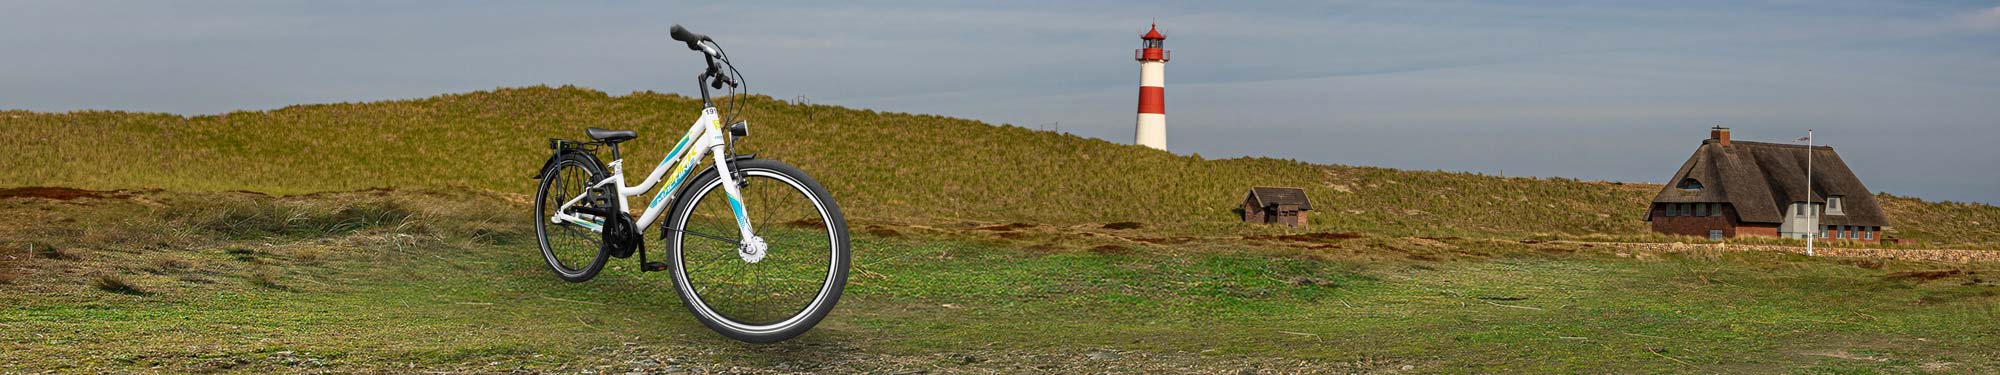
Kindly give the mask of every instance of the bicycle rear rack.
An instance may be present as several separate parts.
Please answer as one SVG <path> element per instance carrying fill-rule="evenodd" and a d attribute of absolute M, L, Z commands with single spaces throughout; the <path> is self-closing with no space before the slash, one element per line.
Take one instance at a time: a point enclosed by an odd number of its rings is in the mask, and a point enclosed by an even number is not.
<path fill-rule="evenodd" d="M 577 150 L 595 153 L 602 143 L 594 142 L 583 142 L 571 140 L 554 138 L 549 138 L 549 146 L 551 150 L 560 152 L 561 151 Z"/>

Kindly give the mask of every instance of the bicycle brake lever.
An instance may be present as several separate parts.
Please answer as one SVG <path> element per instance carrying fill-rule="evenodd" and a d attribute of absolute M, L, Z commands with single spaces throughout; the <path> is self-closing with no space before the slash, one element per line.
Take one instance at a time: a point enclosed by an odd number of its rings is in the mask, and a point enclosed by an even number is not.
<path fill-rule="evenodd" d="M 733 88 L 738 87 L 738 83 L 731 77 L 725 73 L 719 71 L 714 73 L 710 87 L 716 89 L 721 89 L 721 86 L 725 84 Z"/>

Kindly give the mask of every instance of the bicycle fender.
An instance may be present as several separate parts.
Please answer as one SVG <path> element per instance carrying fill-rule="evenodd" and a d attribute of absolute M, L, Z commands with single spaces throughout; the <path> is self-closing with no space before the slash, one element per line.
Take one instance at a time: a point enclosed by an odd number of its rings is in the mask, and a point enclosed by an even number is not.
<path fill-rule="evenodd" d="M 529 178 L 532 180 L 539 180 L 544 173 L 558 161 L 563 155 L 573 153 L 582 155 L 587 159 L 601 166 L 604 164 L 597 159 L 594 153 L 573 149 L 571 150 L 559 150 L 553 153 L 535 173 Z"/>

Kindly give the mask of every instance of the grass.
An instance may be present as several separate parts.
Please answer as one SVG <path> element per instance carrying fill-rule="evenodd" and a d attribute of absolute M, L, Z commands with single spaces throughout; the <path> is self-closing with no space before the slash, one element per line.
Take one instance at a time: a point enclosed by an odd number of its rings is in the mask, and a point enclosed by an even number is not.
<path fill-rule="evenodd" d="M 973 222 L 1078 225 L 1132 222 L 1151 232 L 1190 235 L 1276 234 L 1285 230 L 1241 225 L 1232 211 L 1251 185 L 1303 187 L 1319 209 L 1312 217 L 1314 229 L 1408 236 L 1519 238 L 1531 236 L 1613 236 L 1658 241 L 1690 241 L 1695 239 L 1650 234 L 1642 216 L 1658 185 L 1551 178 L 1506 178 L 1479 174 L 1314 164 L 1265 158 L 1208 159 L 1017 127 L 937 116 L 879 112 L 820 105 L 798 105 L 753 96 L 752 133 L 741 150 L 799 165 L 827 185 L 851 216 L 862 221 L 913 224 Z M 0 138 L 20 140 L 14 157 L 0 159 L 0 185 L 50 185 L 99 189 L 158 188 L 179 191 L 252 191 L 294 194 L 386 187 L 466 188 L 523 195 L 532 194 L 532 175 L 548 154 L 545 138 L 578 138 L 584 126 L 636 129 L 642 138 L 626 144 L 636 170 L 643 171 L 662 155 L 699 104 L 690 98 L 650 93 L 614 97 L 589 89 L 534 87 L 445 95 L 426 99 L 294 106 L 277 110 L 190 117 L 162 114 L 90 111 L 54 114 L 19 111 L 0 112 Z M 1881 198 L 1894 222 L 1890 233 L 1927 246 L 2000 248 L 2000 209 L 1989 205 L 1929 202 L 1884 194 Z M 344 228 L 270 220 L 288 214 L 275 207 L 238 207 L 213 225 L 233 226 L 244 235 L 315 235 L 341 232 Z M 351 215 L 394 222 L 401 207 L 365 207 Z M 1659 173 L 1667 175 L 1681 160 L 1660 160 Z M 109 153 L 101 145 L 122 145 Z"/>
<path fill-rule="evenodd" d="M 576 371 L 675 366 L 720 371 L 735 366 L 815 372 L 1014 372 L 1054 363 L 1082 363 L 1045 372 L 1229 372 L 1256 369 L 1326 372 L 1514 373 L 1976 373 L 2000 371 L 1999 300 L 1987 266 L 1806 258 L 1781 254 L 1720 252 L 1635 253 L 1600 247 L 1463 238 L 1411 239 L 1373 235 L 1301 236 L 1159 244 L 1069 234 L 1049 225 L 896 228 L 897 236 L 859 235 L 850 288 L 834 316 L 803 338 L 774 346 L 739 345 L 711 333 L 689 318 L 661 275 L 635 272 L 630 260 L 616 260 L 600 279 L 579 285 L 557 281 L 540 262 L 516 206 L 497 196 L 442 190 L 279 197 L 231 193 L 146 193 L 130 199 L 0 201 L 0 237 L 19 242 L 68 240 L 72 260 L 18 257 L 34 275 L 0 287 L 0 372 L 271 372 Z M 281 228 L 246 237 L 240 226 L 214 225 L 246 205 L 290 213 L 300 223 L 347 222 L 331 235 L 290 236 Z M 406 207 L 395 221 L 343 214 L 357 207 Z M 144 293 L 112 292 L 94 284 L 106 276 Z M 1113 363 L 1182 366 L 1118 371 Z M 1123 360 L 1090 360 L 1089 353 L 1123 353 Z M 76 229 L 66 221 L 124 223 Z"/>

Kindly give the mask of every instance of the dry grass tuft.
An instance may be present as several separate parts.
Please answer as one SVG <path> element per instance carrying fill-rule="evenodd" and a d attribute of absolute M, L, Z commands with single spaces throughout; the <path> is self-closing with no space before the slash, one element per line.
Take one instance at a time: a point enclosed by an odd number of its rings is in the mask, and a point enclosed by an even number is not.
<path fill-rule="evenodd" d="M 290 288 L 280 283 L 281 276 L 278 272 L 268 269 L 260 269 L 246 276 L 246 281 L 253 286 L 283 291 L 290 291 Z"/>
<path fill-rule="evenodd" d="M 243 262 L 255 263 L 259 262 L 258 256 L 260 253 L 254 249 L 242 248 L 232 248 L 225 251 L 225 253 L 231 255 L 235 260 Z"/>
<path fill-rule="evenodd" d="M 303 249 L 292 252 L 292 255 L 298 263 L 308 265 L 316 265 L 320 263 L 322 259 L 321 250 Z"/>
<path fill-rule="evenodd" d="M 91 280 L 90 284 L 97 289 L 114 293 L 133 295 L 149 295 L 149 293 L 129 282 L 122 277 L 114 274 L 100 274 Z"/>
<path fill-rule="evenodd" d="M 76 260 L 80 258 L 72 253 L 66 252 L 54 246 L 43 243 L 35 242 L 31 242 L 26 245 L 31 254 L 37 258 L 57 260 Z"/>
<path fill-rule="evenodd" d="M 150 273 L 162 275 L 185 270 L 191 268 L 192 264 L 185 260 L 175 256 L 161 254 L 147 259 L 146 264 L 143 270 Z"/>

